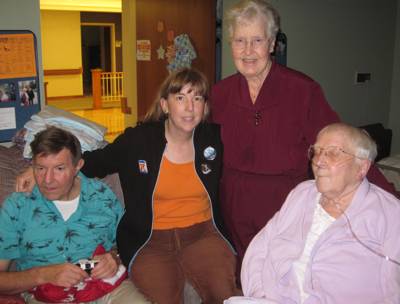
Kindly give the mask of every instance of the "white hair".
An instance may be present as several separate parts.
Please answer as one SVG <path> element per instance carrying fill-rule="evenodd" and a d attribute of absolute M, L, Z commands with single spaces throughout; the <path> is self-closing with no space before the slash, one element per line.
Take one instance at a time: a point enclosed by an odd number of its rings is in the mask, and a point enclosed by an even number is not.
<path fill-rule="evenodd" d="M 265 33 L 268 39 L 275 39 L 280 27 L 280 17 L 278 11 L 268 2 L 264 0 L 241 0 L 227 11 L 224 19 L 229 36 L 230 41 L 233 36 L 234 28 L 239 22 L 247 21 L 251 21 L 260 16 L 264 21 L 265 25 Z"/>
<path fill-rule="evenodd" d="M 341 132 L 346 138 L 352 149 L 354 149 L 353 153 L 359 158 L 363 159 L 367 159 L 373 162 L 377 155 L 377 146 L 375 142 L 368 133 L 368 132 L 363 129 L 357 128 L 345 123 L 340 122 L 331 124 L 325 127 L 318 133 L 318 137 L 322 134 L 328 132 Z"/>

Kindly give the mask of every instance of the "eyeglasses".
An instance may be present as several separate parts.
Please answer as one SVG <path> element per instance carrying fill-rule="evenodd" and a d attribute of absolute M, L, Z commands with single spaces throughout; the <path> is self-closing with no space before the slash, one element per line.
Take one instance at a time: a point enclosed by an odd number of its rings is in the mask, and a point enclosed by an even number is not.
<path fill-rule="evenodd" d="M 262 47 L 262 46 L 266 46 L 266 43 L 267 39 L 265 38 L 256 37 L 249 40 L 242 38 L 236 38 L 232 40 L 232 47 L 237 50 L 242 50 L 246 48 L 248 44 L 249 44 L 251 48 L 256 49 L 258 49 Z"/>
<path fill-rule="evenodd" d="M 348 152 L 337 146 L 320 147 L 318 146 L 311 145 L 308 150 L 308 157 L 310 161 L 312 161 L 316 159 L 314 158 L 318 158 L 324 155 L 326 159 L 326 161 L 332 164 L 340 162 L 343 158 L 344 155 L 348 155 L 355 158 L 364 159 L 357 156 L 349 152 Z"/>

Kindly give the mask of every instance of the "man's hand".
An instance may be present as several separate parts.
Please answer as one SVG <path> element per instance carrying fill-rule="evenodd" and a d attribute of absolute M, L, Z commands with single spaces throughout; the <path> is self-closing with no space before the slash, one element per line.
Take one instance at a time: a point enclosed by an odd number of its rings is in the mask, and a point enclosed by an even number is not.
<path fill-rule="evenodd" d="M 31 192 L 35 184 L 35 182 L 32 165 L 23 172 L 17 176 L 16 183 L 16 191 L 19 192 Z"/>
<path fill-rule="evenodd" d="M 89 277 L 89 276 L 85 271 L 73 264 L 69 263 L 60 264 L 47 266 L 37 267 L 36 269 L 39 280 L 39 286 L 46 283 L 50 283 L 58 286 L 67 287 L 71 287 L 79 283 L 85 279 Z"/>
<path fill-rule="evenodd" d="M 114 276 L 118 270 L 119 264 L 119 259 L 110 252 L 103 254 L 94 256 L 93 259 L 99 261 L 91 272 L 91 277 L 95 279 L 104 279 L 109 278 Z"/>
<path fill-rule="evenodd" d="M 6 260 L 0 260 L 0 292 L 7 294 L 14 294 L 27 291 L 39 285 L 42 285 L 48 283 L 64 287 L 71 287 L 79 283 L 89 277 L 85 271 L 73 264 L 68 263 L 45 266 L 41 266 L 22 271 L 16 271 L 8 272 L 6 267 L 10 262 Z"/>

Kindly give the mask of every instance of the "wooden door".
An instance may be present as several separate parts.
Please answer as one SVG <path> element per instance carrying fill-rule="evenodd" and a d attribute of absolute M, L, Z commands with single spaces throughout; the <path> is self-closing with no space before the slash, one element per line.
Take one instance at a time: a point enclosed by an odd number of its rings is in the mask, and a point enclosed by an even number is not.
<path fill-rule="evenodd" d="M 216 0 L 137 0 L 137 40 L 150 40 L 151 44 L 151 61 L 137 61 L 137 83 L 138 105 L 138 120 L 141 120 L 155 99 L 160 85 L 168 74 L 167 66 L 168 64 L 167 59 L 158 59 L 157 49 L 161 46 L 166 50 L 168 45 L 172 43 L 168 41 L 168 32 L 173 31 L 175 37 L 181 34 L 188 34 L 191 42 L 197 54 L 197 58 L 192 61 L 192 66 L 204 73 L 208 78 L 212 85 L 215 81 L 215 64 L 216 26 Z"/>

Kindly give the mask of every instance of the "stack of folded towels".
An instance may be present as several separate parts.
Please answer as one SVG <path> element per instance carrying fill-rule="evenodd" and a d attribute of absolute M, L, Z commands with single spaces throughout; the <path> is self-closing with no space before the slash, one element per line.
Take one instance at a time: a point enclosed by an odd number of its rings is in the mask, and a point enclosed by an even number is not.
<path fill-rule="evenodd" d="M 82 152 L 91 151 L 103 147 L 108 143 L 104 141 L 104 136 L 106 132 L 107 128 L 103 126 L 66 111 L 49 106 L 45 106 L 38 114 L 33 115 L 29 121 L 24 126 L 26 130 L 25 136 L 24 138 L 26 143 L 24 149 L 23 156 L 26 158 L 31 158 L 30 142 L 33 141 L 35 134 L 45 129 L 49 125 L 58 127 L 66 130 L 72 133 L 79 139 L 82 148 Z"/>

